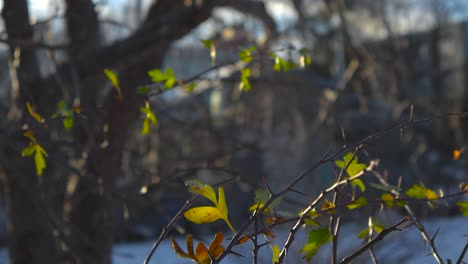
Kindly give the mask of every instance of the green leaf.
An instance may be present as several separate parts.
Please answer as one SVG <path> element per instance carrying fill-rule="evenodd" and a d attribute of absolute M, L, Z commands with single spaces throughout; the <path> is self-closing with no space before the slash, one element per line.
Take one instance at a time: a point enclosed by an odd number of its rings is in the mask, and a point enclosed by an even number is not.
<path fill-rule="evenodd" d="M 145 118 L 143 122 L 141 134 L 144 135 L 148 134 L 150 131 L 151 124 L 152 125 L 156 125 L 157 123 L 157 119 L 151 109 L 148 101 L 146 101 L 145 104 L 145 106 L 140 108 L 140 109 L 143 114 L 145 114 Z"/>
<path fill-rule="evenodd" d="M 206 48 L 211 49 L 211 48 L 213 45 L 212 41 L 209 39 L 200 39 L 200 41 Z"/>
<path fill-rule="evenodd" d="M 164 85 L 165 89 L 169 89 L 173 87 L 176 82 L 176 79 L 172 78 L 169 78 L 165 83 Z"/>
<path fill-rule="evenodd" d="M 239 57 L 242 62 L 247 63 L 251 61 L 252 61 L 252 57 L 251 52 L 255 51 L 256 49 L 256 47 L 253 47 L 253 46 L 246 49 L 240 51 L 239 53 Z"/>
<path fill-rule="evenodd" d="M 36 145 L 36 149 L 34 158 L 35 162 L 36 170 L 38 176 L 40 176 L 42 175 L 45 168 L 46 168 L 46 164 L 45 157 L 47 156 L 47 152 L 39 145 Z"/>
<path fill-rule="evenodd" d="M 112 84 L 116 89 L 120 98 L 122 98 L 121 90 L 117 74 L 113 71 L 109 69 L 104 69 L 104 72 L 107 77 L 111 82 Z"/>
<path fill-rule="evenodd" d="M 463 215 L 468 217 L 468 201 L 460 201 L 455 204 L 459 207 L 460 211 Z"/>
<path fill-rule="evenodd" d="M 393 195 L 388 193 L 385 193 L 381 195 L 381 200 L 385 205 L 389 207 L 393 207 L 395 200 Z"/>
<path fill-rule="evenodd" d="M 251 90 L 251 86 L 249 80 L 250 75 L 251 77 L 251 72 L 250 68 L 245 68 L 241 70 L 241 89 L 245 91 L 249 91 Z"/>
<path fill-rule="evenodd" d="M 37 144 L 32 144 L 22 150 L 22 156 L 25 157 L 31 156 L 36 150 L 37 146 Z"/>
<path fill-rule="evenodd" d="M 275 244 L 272 248 L 272 263 L 277 263 L 279 260 L 280 249 L 278 245 Z"/>
<path fill-rule="evenodd" d="M 273 68 L 274 71 L 279 71 L 277 72 L 281 71 L 281 68 L 280 57 L 276 56 L 275 57 L 275 62 Z"/>
<path fill-rule="evenodd" d="M 351 210 L 359 208 L 367 205 L 367 199 L 364 197 L 362 196 L 355 200 L 351 203 L 347 205 L 347 208 Z"/>
<path fill-rule="evenodd" d="M 202 38 L 201 43 L 210 50 L 210 57 L 212 60 L 212 64 L 215 65 L 216 55 L 216 50 L 214 45 L 211 40 L 207 39 L 203 40 Z"/>
<path fill-rule="evenodd" d="M 367 166 L 367 165 L 362 163 L 358 163 L 358 159 L 355 155 L 353 159 L 353 153 L 347 153 L 343 158 L 343 160 L 339 160 L 335 161 L 335 164 L 339 167 L 344 169 L 345 167 L 347 173 L 349 177 L 352 177 L 363 171 Z"/>
<path fill-rule="evenodd" d="M 437 194 L 432 189 L 426 188 L 419 184 L 416 184 L 407 190 L 406 195 L 409 197 L 419 199 L 428 199 L 433 200 L 438 198 Z"/>
<path fill-rule="evenodd" d="M 191 83 L 184 86 L 186 91 L 188 92 L 192 92 L 196 87 L 196 83 L 192 82 Z"/>
<path fill-rule="evenodd" d="M 312 59 L 309 57 L 305 55 L 301 55 L 300 58 L 300 64 L 303 69 L 306 66 L 311 64 L 312 63 Z"/>
<path fill-rule="evenodd" d="M 73 116 L 68 116 L 70 117 L 65 117 L 63 120 L 63 124 L 66 129 L 72 129 L 74 125 L 74 120 Z"/>
<path fill-rule="evenodd" d="M 362 239 L 366 239 L 372 236 L 373 232 L 376 232 L 377 234 L 383 231 L 385 228 L 382 224 L 377 221 L 375 217 L 373 217 L 369 219 L 368 227 L 359 232 L 358 237 Z"/>
<path fill-rule="evenodd" d="M 333 237 L 326 226 L 324 228 L 312 230 L 309 233 L 308 241 L 306 245 L 301 249 L 301 253 L 303 253 L 306 255 L 304 256 L 307 261 L 310 261 L 313 256 L 314 256 L 321 246 L 328 242 L 332 241 Z"/>
<path fill-rule="evenodd" d="M 138 87 L 137 88 L 137 93 L 141 95 L 144 95 L 148 93 L 149 91 L 149 87 L 145 86 L 140 86 Z"/>
<path fill-rule="evenodd" d="M 286 60 L 278 56 L 274 55 L 273 54 L 275 61 L 273 68 L 275 71 L 279 71 L 283 70 L 285 72 L 289 71 L 295 68 L 296 67 L 295 63 L 291 60 Z"/>
<path fill-rule="evenodd" d="M 359 179 L 356 179 L 351 181 L 351 185 L 354 187 L 358 186 L 360 188 L 361 192 L 365 192 L 366 188 L 364 183 L 363 181 Z"/>
<path fill-rule="evenodd" d="M 164 81 L 168 79 L 165 73 L 158 69 L 155 69 L 148 71 L 148 75 L 154 83 L 155 82 L 160 82 Z"/>
<path fill-rule="evenodd" d="M 44 123 L 45 121 L 43 117 L 41 115 L 34 111 L 34 110 L 31 105 L 29 101 L 27 102 L 26 103 L 27 109 L 30 115 L 39 123 Z"/>

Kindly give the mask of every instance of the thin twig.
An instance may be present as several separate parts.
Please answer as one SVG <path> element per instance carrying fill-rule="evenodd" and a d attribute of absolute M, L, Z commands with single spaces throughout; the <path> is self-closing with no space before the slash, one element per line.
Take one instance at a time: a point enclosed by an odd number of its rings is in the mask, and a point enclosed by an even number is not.
<path fill-rule="evenodd" d="M 468 250 L 468 242 L 466 242 L 466 243 L 463 250 L 462 251 L 456 263 L 457 264 L 461 264 L 463 263 L 463 259 L 465 255 Z"/>
<path fill-rule="evenodd" d="M 234 247 L 247 229 L 253 224 L 253 217 L 255 217 L 259 214 L 261 215 L 268 207 L 273 202 L 280 197 L 284 196 L 287 193 L 298 183 L 304 179 L 307 175 L 322 165 L 333 160 L 343 153 L 361 145 L 365 145 L 391 132 L 392 131 L 418 124 L 432 121 L 438 119 L 450 117 L 467 117 L 468 113 L 462 112 L 457 113 L 450 113 L 439 115 L 424 119 L 399 122 L 387 128 L 381 130 L 357 142 L 344 147 L 330 155 L 331 150 L 327 151 L 322 158 L 311 167 L 299 175 L 289 184 L 280 191 L 276 193 L 272 193 L 264 205 L 258 212 L 254 212 L 244 226 L 234 236 L 230 242 L 226 247 L 225 251 L 218 257 L 214 263 L 218 263 L 231 252 L 232 247 Z"/>
<path fill-rule="evenodd" d="M 437 263 L 442 264 L 444 263 L 442 259 L 442 258 L 438 252 L 433 239 L 431 239 L 424 227 L 418 219 L 412 209 L 407 203 L 404 207 L 407 213 L 412 217 L 416 227 L 417 227 L 422 237 L 428 244 L 431 249 L 431 253 L 437 262 Z M 383 185 L 388 186 L 389 186 L 388 182 L 383 178 L 381 174 L 376 171 L 373 171 L 373 173 L 376 177 Z M 401 196 L 399 192 L 395 190 L 391 190 L 393 194 L 398 197 Z"/>
<path fill-rule="evenodd" d="M 411 217 L 405 216 L 404 218 L 400 220 L 397 224 L 381 231 L 375 238 L 371 240 L 356 251 L 350 255 L 344 258 L 343 259 L 340 263 L 340 264 L 344 264 L 349 263 L 357 257 L 359 256 L 379 242 L 386 236 L 392 232 L 395 231 L 400 231 L 405 229 L 414 223 L 414 221 Z"/>
<path fill-rule="evenodd" d="M 196 195 L 186 202 L 185 204 L 176 214 L 162 230 L 160 235 L 153 245 L 151 249 L 144 262 L 144 264 L 148 264 L 157 248 L 163 240 L 168 234 L 182 215 L 197 199 L 201 197 L 201 195 Z M 239 180 L 236 176 L 236 178 L 230 178 L 214 185 L 215 186 L 223 185 L 234 181 L 238 181 Z"/>

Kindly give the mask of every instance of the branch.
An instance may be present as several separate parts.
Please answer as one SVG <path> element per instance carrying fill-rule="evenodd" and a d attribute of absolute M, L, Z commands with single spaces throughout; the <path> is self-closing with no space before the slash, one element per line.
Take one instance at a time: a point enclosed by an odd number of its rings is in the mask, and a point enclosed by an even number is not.
<path fill-rule="evenodd" d="M 172 229 L 176 223 L 182 215 L 197 199 L 201 197 L 201 195 L 196 195 L 186 202 L 185 204 L 175 215 L 163 229 L 160 235 L 153 245 L 151 249 L 144 262 L 144 264 L 148 264 L 157 248 L 164 239 Z M 230 178 L 214 185 L 212 186 L 218 186 L 222 185 L 239 180 L 239 178 L 235 177 L 237 178 Z"/>
<path fill-rule="evenodd" d="M 271 195 L 262 208 L 258 212 L 254 212 L 247 222 L 232 239 L 226 247 L 225 251 L 218 257 L 214 263 L 218 263 L 226 256 L 242 237 L 243 234 L 254 222 L 253 218 L 257 215 L 263 213 L 269 206 L 273 202 L 280 197 L 291 191 L 294 186 L 295 185 L 300 182 L 310 173 L 322 165 L 333 160 L 343 153 L 361 145 L 366 145 L 375 140 L 393 131 L 403 129 L 418 124 L 432 121 L 433 120 L 450 117 L 467 118 L 468 113 L 460 112 L 462 113 L 450 113 L 439 115 L 424 119 L 398 122 L 394 125 L 379 131 L 353 144 L 348 145 L 330 155 L 331 150 L 324 154 L 324 156 L 311 167 L 299 175 L 289 184 L 277 193 Z M 336 184 L 342 185 L 345 184 L 341 181 L 328 188 L 333 188 L 337 187 Z M 346 179 L 348 180 L 353 180 L 354 178 Z"/>
<path fill-rule="evenodd" d="M 414 222 L 413 218 L 408 216 L 404 216 L 397 224 L 381 231 L 375 238 L 371 240 L 349 256 L 345 257 L 340 263 L 341 264 L 345 264 L 349 263 L 357 257 L 362 254 L 370 248 L 374 246 L 379 242 L 383 240 L 383 238 L 389 234 L 394 231 L 401 231 L 407 228 L 413 224 Z"/>
<path fill-rule="evenodd" d="M 411 207 L 407 204 L 404 207 L 406 211 L 412 218 L 422 237 L 429 245 L 431 249 L 431 253 L 437 262 L 437 263 L 442 264 L 444 263 L 442 259 L 442 258 L 438 252 L 434 242 L 435 237 L 431 239 L 427 232 L 426 232 L 424 227 L 421 223 L 416 217 L 416 216 Z M 389 185 L 387 181 L 376 171 L 373 172 L 376 177 L 383 185 L 387 186 Z M 395 190 L 392 190 L 392 192 L 396 197 L 401 196 L 399 192 Z"/>

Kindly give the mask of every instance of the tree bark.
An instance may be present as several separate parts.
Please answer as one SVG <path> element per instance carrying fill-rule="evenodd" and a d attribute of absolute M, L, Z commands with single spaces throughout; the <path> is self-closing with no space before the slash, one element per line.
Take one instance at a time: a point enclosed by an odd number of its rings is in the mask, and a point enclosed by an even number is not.
<path fill-rule="evenodd" d="M 36 55 L 34 50 L 21 49 L 15 46 L 10 46 L 10 69 L 13 90 L 12 99 L 13 106 L 9 112 L 6 127 L 6 132 L 2 134 L 0 155 L 3 169 L 1 171 L 8 217 L 8 241 L 11 259 L 11 263 L 58 263 L 60 257 L 58 253 L 59 246 L 53 232 L 53 228 L 49 221 L 48 209 L 40 202 L 44 200 L 32 162 L 21 157 L 20 146 L 26 147 L 27 140 L 21 135 L 18 122 L 24 118 L 25 108 L 25 102 L 29 101 L 33 104 L 39 100 L 42 92 L 34 84 L 34 80 L 40 77 Z M 33 40 L 33 30 L 29 23 L 29 15 L 26 0 L 5 0 L 2 15 L 5 22 L 6 32 L 11 40 Z"/>

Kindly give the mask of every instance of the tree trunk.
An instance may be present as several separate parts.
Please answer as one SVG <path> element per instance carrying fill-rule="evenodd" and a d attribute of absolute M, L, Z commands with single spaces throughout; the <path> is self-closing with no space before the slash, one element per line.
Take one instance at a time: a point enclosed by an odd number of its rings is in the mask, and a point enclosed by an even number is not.
<path fill-rule="evenodd" d="M 21 135 L 19 122 L 24 118 L 25 109 L 25 102 L 29 101 L 33 104 L 38 101 L 41 91 L 34 86 L 34 80 L 40 76 L 35 50 L 22 49 L 15 45 L 15 41 L 33 41 L 33 30 L 29 23 L 28 5 L 26 0 L 5 0 L 2 14 L 9 39 L 13 43 L 10 47 L 10 70 L 13 88 L 12 97 L 13 106 L 10 110 L 6 126 L 7 130 L 2 135 L 1 145 L 2 179 L 8 216 L 8 239 L 11 261 L 13 263 L 59 263 L 59 247 L 49 220 L 48 209 L 43 206 L 44 195 L 41 191 L 32 161 L 21 157 L 21 148 L 26 146 L 27 140 Z"/>

